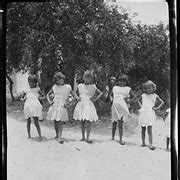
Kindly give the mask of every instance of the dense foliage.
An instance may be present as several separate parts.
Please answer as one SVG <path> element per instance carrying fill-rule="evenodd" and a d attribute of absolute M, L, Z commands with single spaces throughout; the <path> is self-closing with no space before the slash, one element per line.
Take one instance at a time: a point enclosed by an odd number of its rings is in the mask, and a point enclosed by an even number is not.
<path fill-rule="evenodd" d="M 170 55 L 168 29 L 163 23 L 156 25 L 149 25 L 133 24 L 131 19 L 127 11 L 120 8 L 108 8 L 105 4 L 98 1 L 74 1 L 64 2 L 56 0 L 51 2 L 19 2 L 9 3 L 7 9 L 7 75 L 11 74 L 12 70 L 23 71 L 27 71 L 35 73 L 40 72 L 42 89 L 47 92 L 52 84 L 52 77 L 55 71 L 61 71 L 67 76 L 67 82 L 73 86 L 74 76 L 78 76 L 78 81 L 82 80 L 82 74 L 84 70 L 91 69 L 94 73 L 98 87 L 103 91 L 109 82 L 109 77 L 113 76 L 117 76 L 122 73 L 128 74 L 130 78 L 130 86 L 137 90 L 145 79 L 152 79 L 157 85 L 159 94 L 165 98 L 165 90 L 169 89 L 170 75 Z"/>

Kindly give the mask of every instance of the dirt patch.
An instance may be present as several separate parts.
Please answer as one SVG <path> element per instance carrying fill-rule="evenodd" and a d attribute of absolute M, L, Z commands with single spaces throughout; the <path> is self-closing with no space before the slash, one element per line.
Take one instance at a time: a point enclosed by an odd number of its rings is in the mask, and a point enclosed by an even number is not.
<path fill-rule="evenodd" d="M 124 140 L 127 145 L 121 146 L 118 142 L 118 132 L 116 132 L 116 137 L 114 141 L 111 140 L 111 122 L 109 117 L 100 117 L 101 121 L 92 124 L 92 129 L 91 138 L 94 142 L 90 144 L 79 141 L 81 138 L 80 124 L 77 122 L 70 122 L 64 125 L 63 135 L 65 142 L 62 146 L 53 138 L 55 134 L 52 121 L 46 121 L 40 123 L 42 132 L 43 140 L 42 142 L 38 142 L 37 133 L 33 123 L 31 127 L 32 135 L 32 139 L 27 139 L 26 122 L 23 116 L 22 107 L 20 104 L 19 107 L 7 107 L 7 135 L 8 139 L 7 158 L 7 180 L 14 180 L 24 179 L 29 180 L 54 180 L 58 179 L 65 180 L 108 180 L 112 179 L 135 180 L 142 180 L 146 179 L 151 180 L 160 180 L 158 179 L 169 180 L 171 177 L 171 159 L 170 152 L 165 152 L 165 137 L 163 133 L 163 123 L 162 119 L 157 119 L 156 126 L 153 127 L 153 134 L 154 144 L 156 147 L 155 151 L 151 151 L 148 147 L 141 147 L 141 133 L 137 123 L 138 123 L 136 114 L 131 114 L 131 117 L 124 124 Z M 146 134 L 146 141 L 148 145 L 148 138 Z M 46 111 L 44 111 L 45 116 Z"/>

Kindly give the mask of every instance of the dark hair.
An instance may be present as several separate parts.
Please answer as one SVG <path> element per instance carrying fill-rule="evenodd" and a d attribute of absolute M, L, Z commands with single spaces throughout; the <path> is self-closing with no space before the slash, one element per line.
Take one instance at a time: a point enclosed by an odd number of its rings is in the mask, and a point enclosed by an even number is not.
<path fill-rule="evenodd" d="M 28 81 L 29 82 L 36 83 L 37 85 L 38 81 L 38 76 L 34 74 L 30 75 L 29 74 Z"/>
<path fill-rule="evenodd" d="M 121 81 L 127 82 L 125 83 L 128 84 L 129 82 L 129 77 L 125 74 L 121 74 L 118 78 L 118 82 Z"/>
<path fill-rule="evenodd" d="M 53 81 L 56 85 L 57 81 L 57 79 L 64 79 L 65 81 L 65 77 L 66 78 L 64 74 L 60 72 L 56 72 L 53 77 Z"/>

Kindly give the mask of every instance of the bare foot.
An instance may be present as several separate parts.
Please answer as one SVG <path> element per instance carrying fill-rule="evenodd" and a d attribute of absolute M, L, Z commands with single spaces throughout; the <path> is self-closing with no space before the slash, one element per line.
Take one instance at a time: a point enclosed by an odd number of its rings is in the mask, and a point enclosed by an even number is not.
<path fill-rule="evenodd" d="M 91 142 L 92 144 L 92 140 L 88 140 L 90 139 L 86 140 L 86 142 L 90 144 Z"/>
<path fill-rule="evenodd" d="M 153 146 L 148 147 L 151 149 L 149 150 L 155 150 L 155 147 Z"/>
<path fill-rule="evenodd" d="M 122 141 L 120 141 L 118 142 L 122 145 L 124 145 L 126 144 Z"/>
<path fill-rule="evenodd" d="M 38 142 L 41 142 L 43 139 L 41 136 L 38 138 Z"/>
<path fill-rule="evenodd" d="M 64 143 L 63 139 L 60 139 L 57 141 L 61 144 L 63 144 Z"/>

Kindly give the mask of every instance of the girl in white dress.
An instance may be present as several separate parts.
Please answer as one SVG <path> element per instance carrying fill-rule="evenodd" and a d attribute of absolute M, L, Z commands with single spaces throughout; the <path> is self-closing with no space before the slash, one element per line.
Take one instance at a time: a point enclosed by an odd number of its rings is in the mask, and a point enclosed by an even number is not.
<path fill-rule="evenodd" d="M 93 81 L 94 81 L 93 74 L 90 72 L 92 71 L 87 70 L 86 72 L 85 70 L 83 77 L 84 83 L 78 85 L 77 90 L 75 88 L 75 96 L 78 102 L 76 106 L 74 111 L 73 118 L 76 120 L 80 120 L 81 122 L 82 137 L 81 141 L 85 141 L 86 140 L 87 143 L 91 143 L 93 142 L 89 139 L 91 128 L 91 122 L 94 121 L 98 120 L 98 116 L 93 102 L 97 101 L 101 96 L 102 94 L 102 92 L 98 89 L 97 88 Z M 80 92 L 79 93 L 79 97 L 77 96 L 76 91 Z M 85 129 L 87 134 L 86 139 L 85 138 Z M 96 97 L 94 96 L 97 92 L 98 96 Z"/>
<path fill-rule="evenodd" d="M 165 129 L 166 143 L 166 150 L 169 150 L 170 134 L 170 130 L 171 116 L 171 110 L 169 107 L 166 111 L 166 114 L 164 119 L 165 123 L 164 125 Z"/>
<path fill-rule="evenodd" d="M 38 133 L 39 137 L 39 141 L 43 140 L 42 139 L 40 126 L 38 121 L 43 121 L 42 114 L 42 106 L 39 101 L 40 99 L 44 99 L 45 97 L 43 93 L 37 85 L 38 81 L 38 77 L 35 75 L 30 75 L 28 78 L 29 88 L 24 91 L 23 92 L 21 95 L 22 100 L 25 100 L 24 109 L 24 115 L 27 120 L 27 126 L 28 138 L 31 138 L 30 129 L 31 121 L 32 117 L 34 119 L 34 123 Z"/>
<path fill-rule="evenodd" d="M 155 93 L 156 89 L 156 85 L 151 81 L 150 80 L 144 83 L 144 92 L 139 99 L 141 103 L 141 107 L 139 110 L 139 125 L 141 126 L 142 130 L 141 134 L 142 136 L 142 146 L 144 147 L 146 146 L 145 142 L 145 138 L 146 126 L 147 128 L 147 129 L 149 137 L 149 147 L 152 151 L 153 150 L 156 148 L 152 146 L 153 140 L 152 128 L 155 123 L 156 117 L 155 111 L 161 108 L 164 103 L 162 99 Z M 160 106 L 156 107 L 155 106 L 157 102 L 159 105 Z"/>
<path fill-rule="evenodd" d="M 112 127 L 112 140 L 114 140 L 116 129 L 117 124 L 118 124 L 119 132 L 119 143 L 122 145 L 126 144 L 122 141 L 123 131 L 123 122 L 128 118 L 129 114 L 128 106 L 127 103 L 131 103 L 127 101 L 129 98 L 129 96 L 132 102 L 135 97 L 135 95 L 132 91 L 131 88 L 127 86 L 128 80 L 128 76 L 123 74 L 118 78 L 118 85 L 116 85 L 114 86 L 110 95 L 110 100 L 113 101 L 111 109 L 111 113 Z"/>
<path fill-rule="evenodd" d="M 54 84 L 52 88 L 47 94 L 47 99 L 51 106 L 50 107 L 47 114 L 47 119 L 49 120 L 53 120 L 54 122 L 54 126 L 56 134 L 55 139 L 57 139 L 60 144 L 63 144 L 64 140 L 62 139 L 63 123 L 64 121 L 68 121 L 68 112 L 66 107 L 68 97 L 71 92 L 72 94 L 72 89 L 70 85 L 69 84 L 65 84 L 65 75 L 64 75 L 60 72 L 56 72 L 58 73 L 55 73 L 54 77 L 53 77 L 55 85 Z M 53 100 L 51 100 L 51 97 L 54 96 Z"/>

